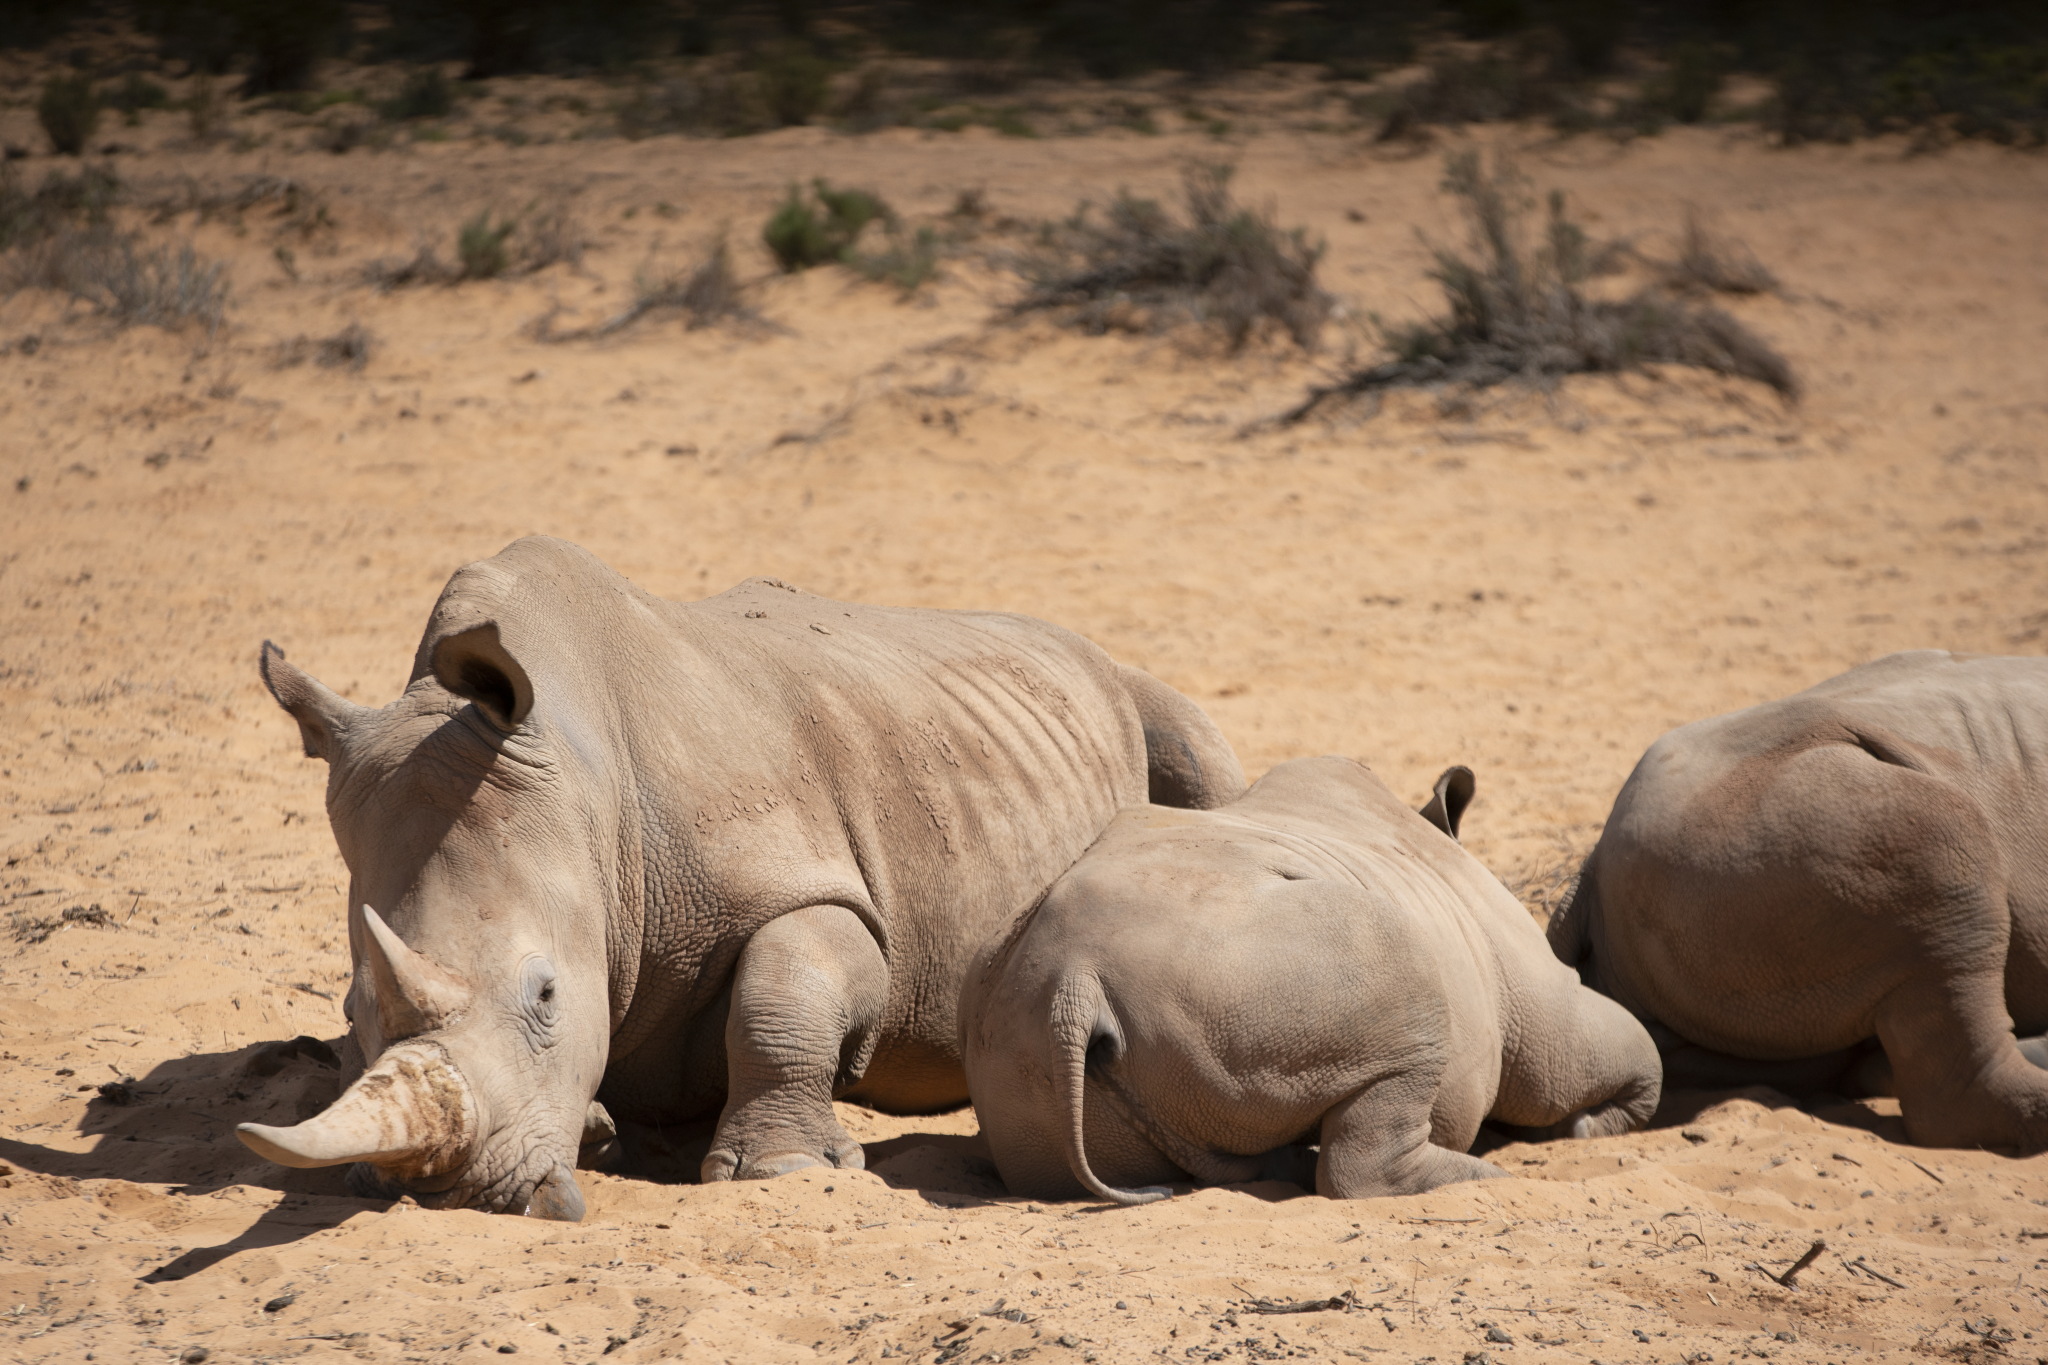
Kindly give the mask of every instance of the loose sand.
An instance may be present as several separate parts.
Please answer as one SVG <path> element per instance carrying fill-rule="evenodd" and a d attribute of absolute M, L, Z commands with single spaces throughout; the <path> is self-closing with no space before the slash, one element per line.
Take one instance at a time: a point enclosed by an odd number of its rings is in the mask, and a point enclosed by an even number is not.
<path fill-rule="evenodd" d="M 732 1360 L 1274 1359 L 1683 1361 L 2048 1358 L 2048 1160 L 1912 1148 L 1882 1102 L 1804 1111 L 1780 1095 L 1674 1095 L 1651 1132 L 1497 1152 L 1517 1179 L 1347 1205 L 1274 1184 L 1206 1190 L 1133 1211 L 1007 1199 L 965 1113 L 912 1120 L 845 1111 L 869 1170 L 717 1187 L 586 1172 L 590 1217 L 578 1227 L 352 1200 L 336 1172 L 285 1173 L 244 1150 L 232 1124 L 310 1114 L 335 1090 L 332 1070 L 263 1043 L 342 1034 L 344 875 L 323 816 L 323 776 L 255 675 L 263 637 L 359 702 L 395 696 L 429 605 L 451 570 L 531 531 L 574 538 L 656 593 L 693 598 L 759 572 L 862 601 L 1020 609 L 1073 627 L 1201 700 L 1255 773 L 1296 754 L 1353 753 L 1418 802 L 1445 763 L 1478 770 L 1468 843 L 1541 911 L 1643 746 L 1672 724 L 1782 694 L 1899 647 L 2038 653 L 2048 632 L 2043 353 L 2048 335 L 2048 161 L 1974 146 L 1915 159 L 1890 142 L 1783 152 L 1708 130 L 1622 145 L 1516 136 L 1535 183 L 1568 189 L 1595 231 L 1660 251 L 1692 202 L 1779 272 L 1787 293 L 1729 305 L 1799 366 L 1807 399 L 1678 372 L 1444 401 L 1418 394 L 1290 430 L 1239 435 L 1334 364 L 1267 344 L 1233 358 L 1200 341 L 989 325 L 1008 278 L 965 259 L 914 302 L 835 269 L 773 279 L 756 230 L 794 177 L 869 185 L 927 221 L 977 185 L 996 214 L 1048 217 L 1122 186 L 1166 194 L 1188 158 L 1235 156 L 1241 193 L 1328 238 L 1324 277 L 1358 315 L 1413 316 L 1432 302 L 1421 230 L 1453 235 L 1437 155 L 1378 156 L 1353 136 L 1271 124 L 1227 147 L 1192 133 L 1051 139 L 801 130 L 736 141 L 451 142 L 328 156 L 281 114 L 243 120 L 254 150 L 192 146 L 168 113 L 120 131 L 122 174 L 142 198 L 288 175 L 328 212 L 176 214 L 150 232 L 232 262 L 235 304 L 220 336 L 108 330 L 85 308 L 29 291 L 0 303 L 0 907 L 0 1341 L 16 1361 L 271 1359 L 347 1351 L 365 1359 Z M 355 273 L 486 206 L 514 211 L 551 188 L 570 193 L 594 241 L 583 263 L 502 281 L 375 294 Z M 694 330 L 654 317 L 606 342 L 544 346 L 528 326 L 553 306 L 586 321 L 621 308 L 647 255 L 685 263 L 725 225 L 766 327 Z M 360 321 L 378 340 L 366 369 L 281 366 L 284 344 Z M 691 1134 L 643 1135 L 654 1175 L 688 1167 Z M 1270 1317 L 1246 1304 L 1341 1297 L 1333 1310 Z M 6 109 L 0 139 L 41 145 L 24 108 Z M 1827 1246 L 1790 1286 L 1773 1279 L 1818 1241 Z"/>

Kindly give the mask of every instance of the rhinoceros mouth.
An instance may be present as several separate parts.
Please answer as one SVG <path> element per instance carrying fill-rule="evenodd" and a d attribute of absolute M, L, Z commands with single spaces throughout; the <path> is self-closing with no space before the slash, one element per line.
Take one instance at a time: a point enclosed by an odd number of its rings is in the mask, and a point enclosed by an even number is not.
<path fill-rule="evenodd" d="M 435 1209 L 473 1209 L 487 1213 L 532 1216 L 560 1221 L 581 1221 L 585 1207 L 583 1195 L 568 1164 L 536 1152 L 496 1177 L 483 1176 L 475 1168 L 434 1179 L 404 1180 L 368 1162 L 352 1166 L 346 1179 L 352 1192 L 364 1198 L 396 1200 L 409 1197 L 420 1206 Z"/>

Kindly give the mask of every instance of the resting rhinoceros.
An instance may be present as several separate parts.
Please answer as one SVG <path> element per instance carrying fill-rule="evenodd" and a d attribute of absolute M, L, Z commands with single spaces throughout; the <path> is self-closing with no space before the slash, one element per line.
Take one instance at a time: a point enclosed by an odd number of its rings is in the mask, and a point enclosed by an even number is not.
<path fill-rule="evenodd" d="M 366 1070 L 326 1112 L 293 1128 L 241 1125 L 250 1147 L 290 1166 L 362 1163 L 351 1175 L 365 1191 L 401 1185 L 426 1202 L 576 1219 L 583 1205 L 571 1170 L 587 1125 L 601 1136 L 610 1110 L 651 1123 L 720 1114 L 704 1177 L 764 1176 L 819 1163 L 859 1167 L 863 1152 L 833 1118 L 834 1095 L 909 1113 L 953 1107 L 967 1098 L 954 1017 L 963 970 L 980 941 L 1031 903 L 1122 807 L 1148 799 L 1212 806 L 1240 793 L 1244 776 L 1220 732 L 1190 701 L 1074 634 L 1020 615 L 852 606 L 760 578 L 698 603 L 668 603 L 639 590 L 578 546 L 534 537 L 456 572 L 434 608 L 403 696 L 379 711 L 346 702 L 265 646 L 262 674 L 278 702 L 298 720 L 307 753 L 329 761 L 329 818 L 350 874 L 352 984 L 345 1001 Z"/>
<path fill-rule="evenodd" d="M 1122 812 L 1088 851 L 1006 935 L 994 935 L 963 989 L 961 1013 L 970 1090 L 999 1170 L 1013 1194 L 1060 1199 L 1088 1193 L 1129 1205 L 1165 1195 L 1145 1182 L 1246 1180 L 1285 1168 L 1284 1146 L 1321 1141 L 1314 1186 L 1332 1198 L 1405 1194 L 1504 1172 L 1467 1152 L 1484 1119 L 1590 1137 L 1639 1127 L 1657 1107 L 1661 1075 L 1653 1042 L 1624 1009 L 1583 987 L 1547 953 L 1541 932 L 1517 900 L 1451 837 L 1472 783 L 1464 768 L 1447 772 L 1425 817 L 1404 807 L 1362 764 L 1327 756 L 1279 765 L 1229 807 L 1201 812 L 1146 806 Z"/>
<path fill-rule="evenodd" d="M 2013 1035 L 2048 1029 L 2048 660 L 1918 652 L 1890 655 L 1790 697 L 1678 728 L 1652 744 L 1622 789 L 1567 909 L 1552 921 L 1548 937 L 1558 957 L 1653 1026 L 1675 1085 L 1770 1083 L 1783 1088 L 1834 1085 L 1846 1067 L 1870 1077 L 1882 1067 L 1850 1067 L 1863 1040 L 1880 1040 L 1909 1135 L 1922 1145 L 2048 1148 L 2048 1074 L 2028 1062 Z"/>

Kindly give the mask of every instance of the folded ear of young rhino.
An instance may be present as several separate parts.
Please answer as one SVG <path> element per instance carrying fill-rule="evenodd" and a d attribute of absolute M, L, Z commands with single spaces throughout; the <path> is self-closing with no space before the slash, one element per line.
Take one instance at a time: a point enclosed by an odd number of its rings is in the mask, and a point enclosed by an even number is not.
<path fill-rule="evenodd" d="M 961 1019 L 973 1099 L 1001 1173 L 1013 1194 L 1147 1202 L 1174 1182 L 1220 1183 L 1260 1178 L 1291 1145 L 1320 1142 L 1314 1185 L 1330 1197 L 1392 1196 L 1504 1173 L 1466 1152 L 1487 1117 L 1524 1129 L 1596 1136 L 1639 1128 L 1655 1109 L 1662 1079 L 1656 1049 L 1635 1019 L 1556 961 L 1524 907 L 1450 837 L 1473 791 L 1469 770 L 1449 769 L 1431 801 L 1440 823 L 1402 805 L 1365 767 L 1344 758 L 1283 763 L 1234 803 L 1206 813 L 1143 807 L 1125 811 L 1021 923 L 987 943 L 962 995 Z"/>

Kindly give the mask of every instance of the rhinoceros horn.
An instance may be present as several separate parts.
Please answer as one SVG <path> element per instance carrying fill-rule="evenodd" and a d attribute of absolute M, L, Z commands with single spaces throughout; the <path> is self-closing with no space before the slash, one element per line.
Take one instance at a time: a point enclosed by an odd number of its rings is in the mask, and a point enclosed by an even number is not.
<path fill-rule="evenodd" d="M 367 903 L 360 908 L 360 944 L 374 979 L 379 1032 L 385 1044 L 419 1035 L 444 1026 L 463 1008 L 471 994 L 466 982 L 407 945 Z"/>
<path fill-rule="evenodd" d="M 467 1083 L 439 1043 L 415 1039 L 392 1046 L 325 1111 L 298 1125 L 283 1128 L 253 1123 L 238 1124 L 238 1137 L 253 1150 L 276 1163 L 297 1168 L 314 1168 L 356 1162 L 371 1162 L 400 1179 L 423 1180 L 457 1171 L 469 1160 L 477 1135 L 479 1117 Z"/>

